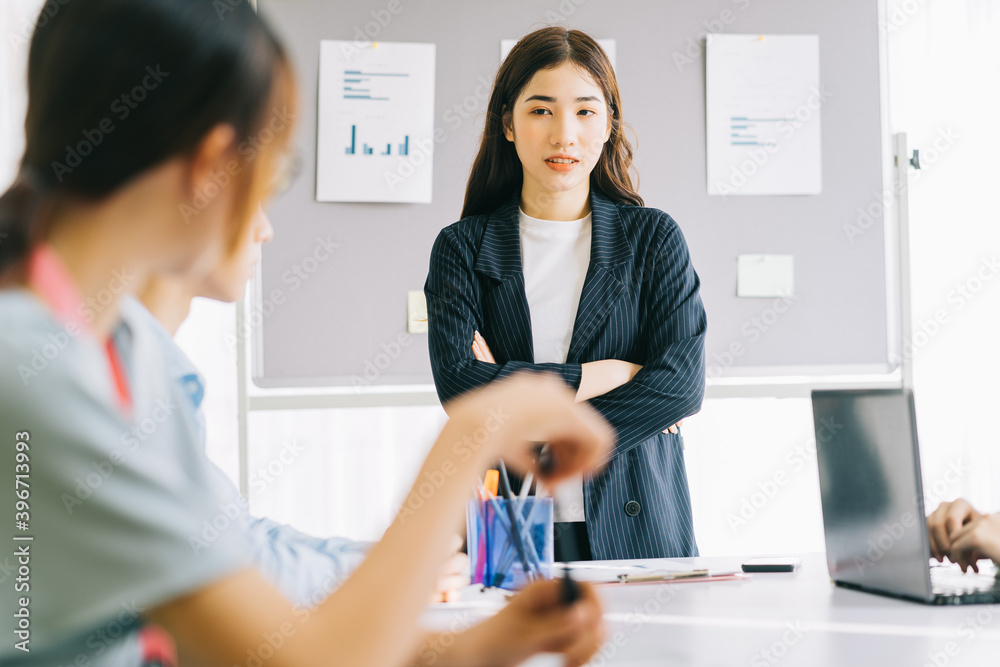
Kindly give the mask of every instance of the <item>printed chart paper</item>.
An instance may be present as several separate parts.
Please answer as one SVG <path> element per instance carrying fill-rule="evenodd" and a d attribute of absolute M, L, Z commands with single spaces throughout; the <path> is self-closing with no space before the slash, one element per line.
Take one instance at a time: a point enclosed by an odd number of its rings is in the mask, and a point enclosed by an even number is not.
<path fill-rule="evenodd" d="M 819 35 L 726 35 L 709 33 L 706 39 L 706 103 L 707 185 L 709 195 L 805 195 L 822 193 L 820 107 L 826 96 L 820 85 Z"/>
<path fill-rule="evenodd" d="M 317 138 L 317 201 L 344 202 L 395 202 L 430 203 L 432 199 L 434 134 L 435 44 L 381 42 L 361 47 L 350 41 L 323 40 L 320 51 Z"/>

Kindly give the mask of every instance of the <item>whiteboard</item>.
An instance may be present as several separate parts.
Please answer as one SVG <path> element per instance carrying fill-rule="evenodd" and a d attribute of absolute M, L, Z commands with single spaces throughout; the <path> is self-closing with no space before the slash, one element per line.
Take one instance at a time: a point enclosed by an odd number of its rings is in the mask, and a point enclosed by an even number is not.
<path fill-rule="evenodd" d="M 426 335 L 406 333 L 407 292 L 423 288 L 431 246 L 439 231 L 459 218 L 467 175 L 476 151 L 501 41 L 556 21 L 617 42 L 617 74 L 625 118 L 634 132 L 640 193 L 648 204 L 674 216 L 688 240 L 708 315 L 707 360 L 710 378 L 883 373 L 890 371 L 890 341 L 899 334 L 895 287 L 887 277 L 895 265 L 889 225 L 891 158 L 887 129 L 877 3 L 869 0 L 750 2 L 742 0 L 637 1 L 623 5 L 609 0 L 481 3 L 453 0 L 424 3 L 401 1 L 259 0 L 260 11 L 274 23 L 291 51 L 301 84 L 302 103 L 297 142 L 305 157 L 303 173 L 292 189 L 269 206 L 276 237 L 266 246 L 254 293 L 253 378 L 262 387 L 431 384 Z M 316 203 L 315 198 L 317 72 L 321 40 L 377 40 L 436 44 L 437 53 L 433 198 L 430 204 Z M 704 38 L 707 32 L 819 35 L 821 80 L 830 93 L 822 108 L 822 194 L 804 196 L 712 197 L 706 191 Z M 737 297 L 737 257 L 747 255 L 793 255 L 795 294 L 792 301 Z"/>

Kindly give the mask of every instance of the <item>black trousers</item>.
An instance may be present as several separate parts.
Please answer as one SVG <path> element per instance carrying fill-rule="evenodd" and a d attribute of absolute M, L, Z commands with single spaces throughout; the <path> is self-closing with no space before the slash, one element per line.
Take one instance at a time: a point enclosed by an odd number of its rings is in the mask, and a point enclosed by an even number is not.
<path fill-rule="evenodd" d="M 554 522 L 554 558 L 555 562 L 588 561 L 593 560 L 585 521 L 577 522 Z"/>

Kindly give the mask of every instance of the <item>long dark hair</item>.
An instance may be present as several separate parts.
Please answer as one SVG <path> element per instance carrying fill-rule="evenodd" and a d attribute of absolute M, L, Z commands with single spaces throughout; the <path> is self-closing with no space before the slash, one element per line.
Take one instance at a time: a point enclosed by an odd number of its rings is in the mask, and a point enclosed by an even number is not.
<path fill-rule="evenodd" d="M 63 197 L 98 201 L 146 170 L 170 158 L 191 152 L 215 125 L 225 122 L 233 126 L 239 143 L 251 138 L 265 123 L 277 78 L 290 71 L 287 55 L 273 32 L 244 0 L 46 0 L 31 39 L 28 67 L 28 104 L 25 125 L 26 143 L 17 178 L 0 199 L 0 275 L 20 263 L 33 245 L 45 237 L 46 212 Z M 236 179 L 238 219 L 247 218 L 254 203 L 241 201 L 250 193 L 259 164 Z"/>
<path fill-rule="evenodd" d="M 556 67 L 568 61 L 588 72 L 602 91 L 609 108 L 612 124 L 611 133 L 591 174 L 591 184 L 612 200 L 642 206 L 644 202 L 633 187 L 632 170 L 633 148 L 624 133 L 625 125 L 622 117 L 621 98 L 615 74 L 606 53 L 592 37 L 580 31 L 554 26 L 538 30 L 522 38 L 510 52 L 499 68 L 488 105 L 485 125 L 479 149 L 467 184 L 462 217 L 494 211 L 521 189 L 523 169 L 513 144 L 507 141 L 504 132 L 504 125 L 518 97 L 537 71 Z"/>

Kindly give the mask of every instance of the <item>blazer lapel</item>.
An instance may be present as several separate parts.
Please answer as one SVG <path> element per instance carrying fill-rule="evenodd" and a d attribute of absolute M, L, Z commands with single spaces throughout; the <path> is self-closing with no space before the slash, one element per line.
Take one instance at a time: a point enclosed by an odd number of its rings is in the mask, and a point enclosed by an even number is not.
<path fill-rule="evenodd" d="M 591 259 L 582 292 L 567 358 L 568 362 L 576 362 L 582 358 L 611 313 L 626 287 L 619 277 L 617 267 L 632 257 L 632 248 L 626 236 L 615 204 L 591 186 L 592 228 Z"/>
<path fill-rule="evenodd" d="M 483 303 L 484 328 L 489 330 L 482 332 L 499 364 L 514 360 L 533 362 L 533 345 L 529 311 L 525 290 L 521 257 L 518 214 L 519 192 L 508 203 L 491 214 L 487 221 L 474 268 L 476 272 L 487 276 L 494 281 L 491 287 L 484 288 Z"/>

